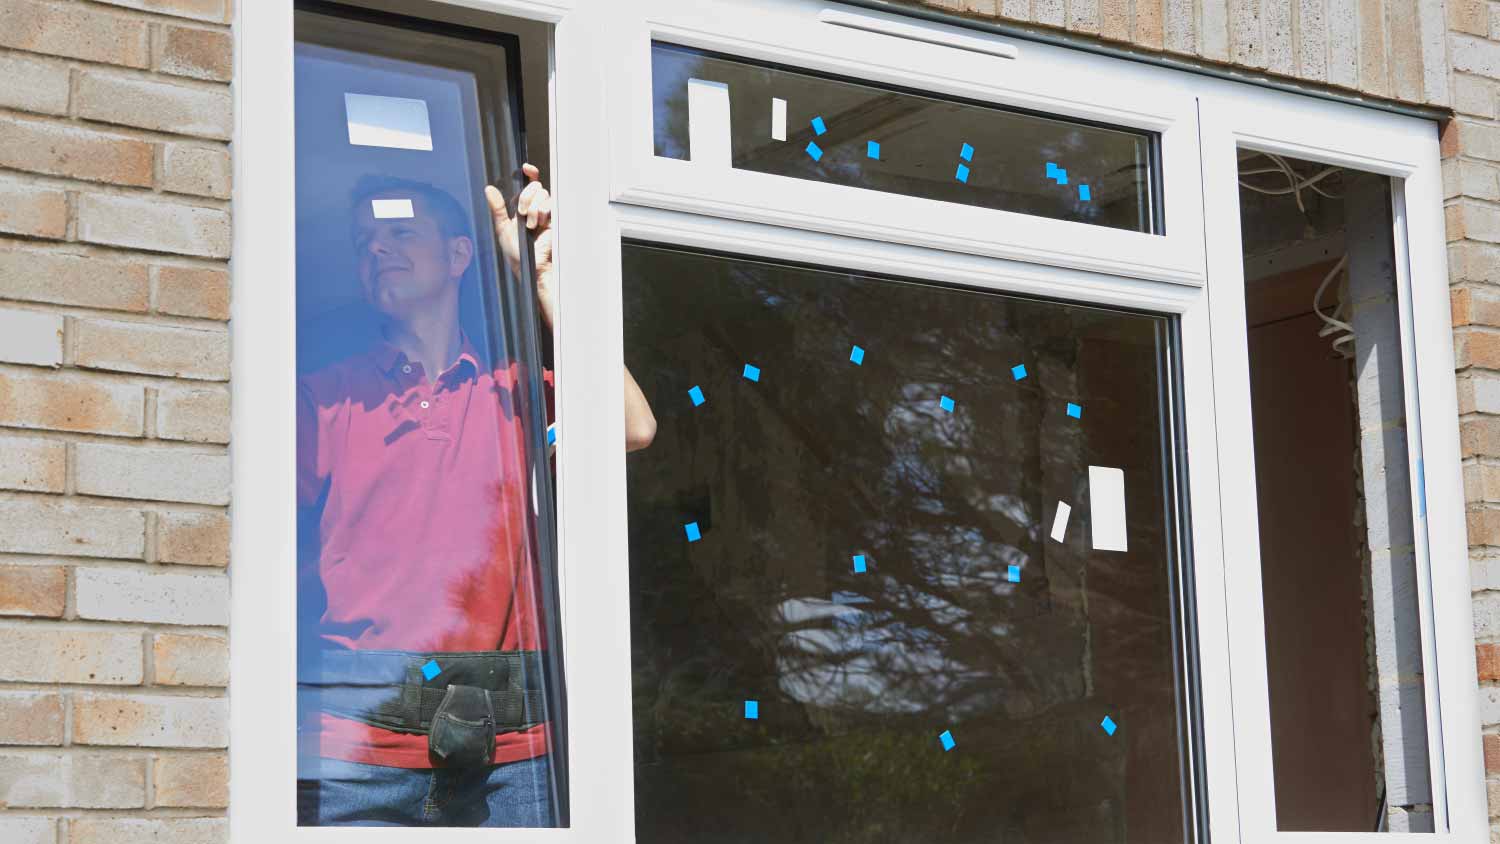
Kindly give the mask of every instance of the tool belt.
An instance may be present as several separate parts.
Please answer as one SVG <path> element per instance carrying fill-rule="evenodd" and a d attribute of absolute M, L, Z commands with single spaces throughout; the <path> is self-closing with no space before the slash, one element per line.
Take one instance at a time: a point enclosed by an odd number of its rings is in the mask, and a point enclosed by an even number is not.
<path fill-rule="evenodd" d="M 419 652 L 354 650 L 324 650 L 299 661 L 299 690 L 317 710 L 395 732 L 427 735 L 430 754 L 450 766 L 489 765 L 493 757 L 496 733 L 523 731 L 546 721 L 543 664 L 540 651 Z M 430 662 L 439 670 L 429 680 L 423 670 Z"/>

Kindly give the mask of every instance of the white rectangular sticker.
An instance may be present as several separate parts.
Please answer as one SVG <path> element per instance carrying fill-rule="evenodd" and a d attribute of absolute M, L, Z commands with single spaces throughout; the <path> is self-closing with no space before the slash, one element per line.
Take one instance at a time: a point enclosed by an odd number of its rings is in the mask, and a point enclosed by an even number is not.
<path fill-rule="evenodd" d="M 1060 542 L 1064 541 L 1066 526 L 1071 510 L 1070 505 L 1065 502 L 1059 501 L 1057 507 L 1051 532 L 1051 538 L 1055 541 Z"/>
<path fill-rule="evenodd" d="M 434 149 L 427 106 L 424 100 L 350 93 L 346 93 L 345 98 L 349 143 L 354 145 L 428 151 Z"/>
<path fill-rule="evenodd" d="M 1126 521 L 1123 470 L 1116 468 L 1089 466 L 1090 510 L 1093 548 L 1097 550 L 1127 551 Z"/>
<path fill-rule="evenodd" d="M 373 199 L 372 206 L 374 217 L 378 219 L 405 219 L 414 217 L 413 205 L 411 199 Z"/>
<path fill-rule="evenodd" d="M 772 122 L 771 137 L 778 141 L 786 141 L 787 119 L 787 101 L 779 98 L 772 98 Z"/>
<path fill-rule="evenodd" d="M 731 150 L 731 123 L 728 84 L 696 79 L 688 79 L 689 94 L 690 156 L 692 163 L 727 168 L 732 167 Z"/>

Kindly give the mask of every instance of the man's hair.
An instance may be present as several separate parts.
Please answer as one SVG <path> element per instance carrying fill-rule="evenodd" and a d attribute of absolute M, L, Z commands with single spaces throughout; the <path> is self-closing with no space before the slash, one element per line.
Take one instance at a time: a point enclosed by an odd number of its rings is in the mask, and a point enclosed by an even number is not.
<path fill-rule="evenodd" d="M 461 205 L 450 193 L 429 183 L 381 175 L 370 174 L 360 178 L 351 193 L 351 210 L 358 210 L 362 205 L 378 195 L 397 195 L 402 198 L 421 199 L 424 206 L 434 217 L 440 232 L 445 238 L 466 237 L 473 239 L 471 231 L 472 221 Z"/>

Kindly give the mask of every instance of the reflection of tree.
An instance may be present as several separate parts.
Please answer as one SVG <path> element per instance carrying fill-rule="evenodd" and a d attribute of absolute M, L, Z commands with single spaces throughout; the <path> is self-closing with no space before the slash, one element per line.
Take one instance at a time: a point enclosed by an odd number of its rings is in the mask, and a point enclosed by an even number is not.
<path fill-rule="evenodd" d="M 695 819 L 715 817 L 714 840 L 875 841 L 1124 841 L 1128 739 L 1101 741 L 1102 706 L 1132 706 L 1131 730 L 1164 739 L 1152 752 L 1175 774 L 1175 718 L 1168 592 L 1160 535 L 1148 529 L 1114 568 L 1090 558 L 1083 542 L 1049 543 L 1046 532 L 1056 500 L 1080 501 L 1087 462 L 1128 465 L 1141 486 L 1133 518 L 1162 523 L 1153 321 L 1114 314 L 641 248 L 626 249 L 626 359 L 649 394 L 661 423 L 654 448 L 632 458 L 629 471 L 639 834 L 647 841 L 680 841 L 706 834 Z M 1104 454 L 1061 416 L 1089 340 L 1116 353 L 1114 382 L 1090 397 L 1091 412 L 1110 415 L 1131 453 Z M 702 543 L 683 543 L 680 525 L 696 519 L 705 529 Z M 743 720 L 739 706 L 746 697 L 762 700 L 760 721 Z M 961 750 L 943 754 L 936 734 L 952 727 Z M 745 361 L 762 366 L 760 384 L 739 379 Z M 1171 829 L 1177 806 L 1147 806 Z M 1008 367 L 1024 360 L 1033 377 L 1015 383 Z M 855 341 L 868 350 L 864 367 L 846 360 Z M 696 383 L 708 402 L 694 409 L 684 395 Z M 870 571 L 852 574 L 853 553 L 868 554 Z M 944 393 L 959 403 L 952 415 L 937 408 Z M 1010 564 L 1021 568 L 1020 584 L 1005 579 Z"/>

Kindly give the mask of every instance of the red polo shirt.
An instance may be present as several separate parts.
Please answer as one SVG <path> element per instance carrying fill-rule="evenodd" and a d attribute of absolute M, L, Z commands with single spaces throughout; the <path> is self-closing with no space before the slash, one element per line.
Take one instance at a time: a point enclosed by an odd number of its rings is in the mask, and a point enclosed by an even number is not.
<path fill-rule="evenodd" d="M 325 645 L 354 649 L 449 651 L 540 649 L 545 646 L 537 600 L 535 562 L 530 551 L 530 486 L 526 479 L 525 422 L 514 414 L 523 371 L 517 365 L 486 371 L 466 341 L 457 361 L 433 380 L 389 343 L 298 379 L 298 506 L 323 506 L 318 516 L 319 552 L 314 562 L 328 601 L 317 630 Z M 430 768 L 426 735 L 400 734 L 322 713 L 303 727 L 304 747 L 326 758 L 404 768 Z M 497 736 L 495 763 L 518 761 L 547 753 L 546 725 Z"/>

